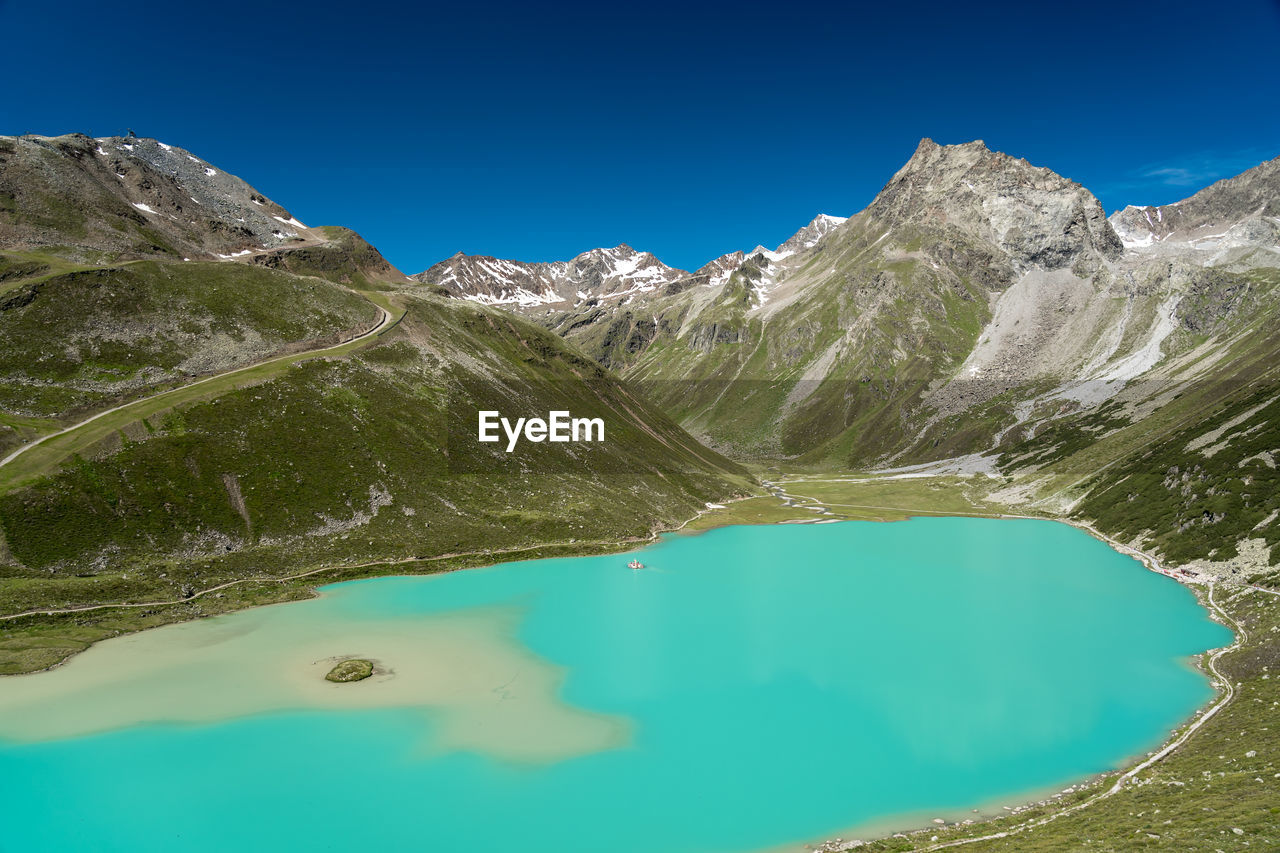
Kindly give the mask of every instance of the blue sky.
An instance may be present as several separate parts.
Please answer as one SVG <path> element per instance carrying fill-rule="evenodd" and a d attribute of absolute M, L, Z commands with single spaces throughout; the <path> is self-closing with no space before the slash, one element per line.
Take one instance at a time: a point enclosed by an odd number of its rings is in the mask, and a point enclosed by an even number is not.
<path fill-rule="evenodd" d="M 0 104 L 0 133 L 120 135 L 128 128 L 185 148 L 250 182 L 309 224 L 343 224 L 357 229 L 406 272 L 415 273 L 458 250 L 529 260 L 565 259 L 591 247 L 625 242 L 687 269 L 734 249 L 777 244 L 819 212 L 848 215 L 864 207 L 925 136 L 947 144 L 975 139 L 1073 178 L 1093 190 L 1107 207 L 1176 201 L 1210 182 L 1280 154 L 1280 1 L 1240 0 L 1229 3 L 902 3 L 718 3 L 568 4 L 314 2 L 265 4 L 0 0 L 8 74 Z"/>

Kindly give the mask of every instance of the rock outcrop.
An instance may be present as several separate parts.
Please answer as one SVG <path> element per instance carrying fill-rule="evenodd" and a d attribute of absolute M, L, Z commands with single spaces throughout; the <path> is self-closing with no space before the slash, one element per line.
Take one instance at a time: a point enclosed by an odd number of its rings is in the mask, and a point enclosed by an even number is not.
<path fill-rule="evenodd" d="M 1108 222 L 1100 202 L 1088 190 L 1048 169 L 1033 166 L 1023 160 L 990 150 L 980 141 L 946 147 L 924 138 L 909 161 L 878 194 L 866 212 L 870 218 L 891 227 L 913 224 L 941 230 L 953 228 L 1003 250 L 1022 268 L 1037 266 L 1047 269 L 1067 268 L 1082 259 L 1116 259 L 1123 249 L 1119 238 Z"/>

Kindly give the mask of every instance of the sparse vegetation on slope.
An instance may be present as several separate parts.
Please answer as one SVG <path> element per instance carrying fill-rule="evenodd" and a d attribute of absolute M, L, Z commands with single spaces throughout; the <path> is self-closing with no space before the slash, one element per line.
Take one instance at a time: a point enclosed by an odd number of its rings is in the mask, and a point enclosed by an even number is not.
<path fill-rule="evenodd" d="M 291 275 L 239 264 L 214 262 L 168 263 L 146 261 L 38 276 L 20 283 L 0 298 L 0 407 L 19 417 L 56 417 L 103 406 L 127 394 L 201 374 L 214 373 L 252 362 L 289 347 L 311 348 L 371 326 L 380 313 L 356 292 L 322 279 Z M 24 263 L 23 256 L 6 256 L 11 269 Z"/>
<path fill-rule="evenodd" d="M 1265 385 L 1244 394 L 1211 417 L 1180 430 L 1104 473 L 1077 510 L 1100 526 L 1126 541 L 1141 538 L 1177 565 L 1199 558 L 1222 561 L 1237 557 L 1237 542 L 1255 537 L 1264 541 L 1269 555 L 1280 540 L 1280 525 L 1273 523 L 1280 514 L 1280 477 L 1273 454 L 1280 451 L 1280 385 Z"/>

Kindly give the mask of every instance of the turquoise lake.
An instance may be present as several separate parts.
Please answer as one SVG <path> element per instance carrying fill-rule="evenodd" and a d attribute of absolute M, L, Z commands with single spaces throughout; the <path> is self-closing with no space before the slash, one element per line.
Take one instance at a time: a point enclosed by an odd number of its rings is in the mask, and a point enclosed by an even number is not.
<path fill-rule="evenodd" d="M 316 600 L 253 610 L 109 641 L 49 673 L 0 680 L 0 851 L 508 850 L 535 853 L 604 849 L 619 853 L 726 853 L 762 850 L 970 814 L 974 808 L 1016 804 L 1148 752 L 1214 694 L 1185 658 L 1232 640 L 1185 589 L 1072 527 L 1047 521 L 941 518 L 904 521 L 729 527 L 694 536 L 671 536 L 637 553 L 649 568 L 630 572 L 622 555 L 520 562 L 423 578 L 387 578 L 328 586 Z M 390 672 L 365 682 L 329 686 L 318 658 L 369 653 Z"/>

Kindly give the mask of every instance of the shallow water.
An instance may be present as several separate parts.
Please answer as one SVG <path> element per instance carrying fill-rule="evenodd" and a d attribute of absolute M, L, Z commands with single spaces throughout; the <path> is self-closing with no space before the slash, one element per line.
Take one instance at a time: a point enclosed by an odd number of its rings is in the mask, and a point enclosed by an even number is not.
<path fill-rule="evenodd" d="M 1152 747 L 1212 694 L 1184 657 L 1231 640 L 1186 590 L 1068 525 L 1040 521 L 945 518 L 903 522 L 735 527 L 667 539 L 639 554 L 650 569 L 629 571 L 620 555 L 526 562 L 423 578 L 389 578 L 330 586 L 315 600 L 255 610 L 108 641 L 47 674 L 0 680 L 0 818 L 0 850 L 495 849 L 497 838 L 522 851 L 749 851 L 842 833 L 898 815 L 962 810 L 1101 771 Z M 321 676 L 344 654 L 375 658 L 386 672 L 356 684 L 330 685 Z"/>

